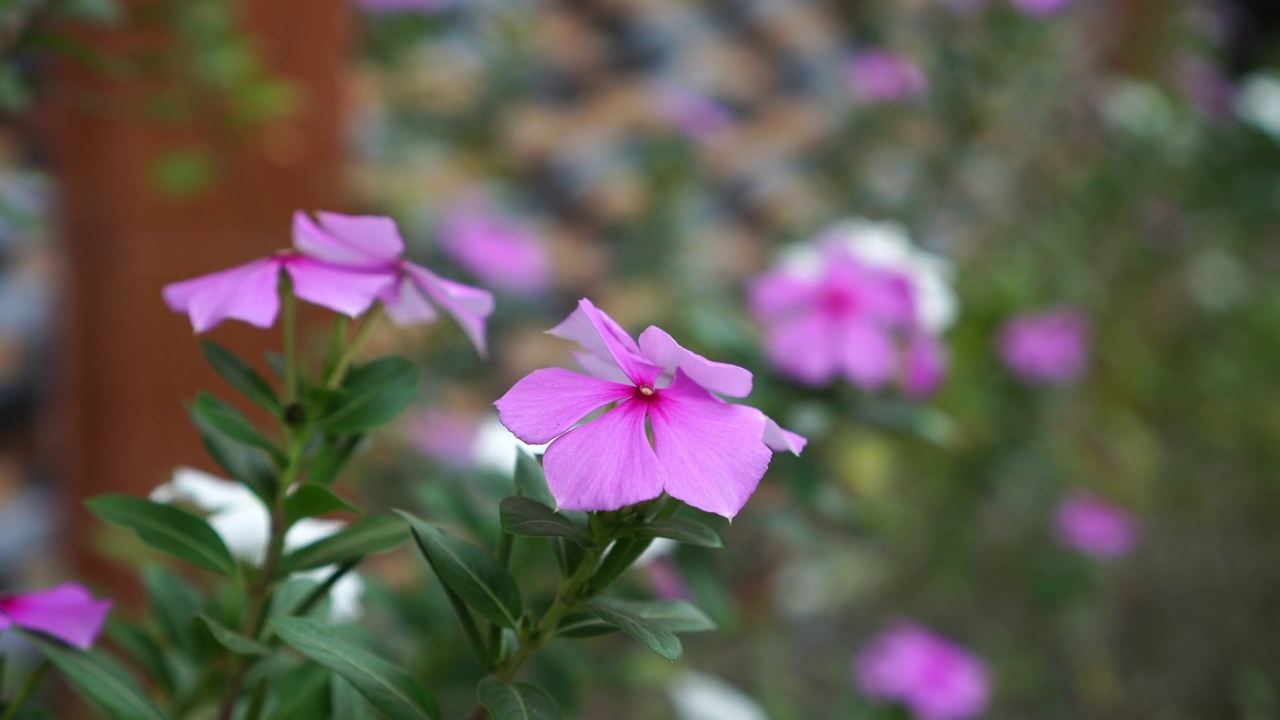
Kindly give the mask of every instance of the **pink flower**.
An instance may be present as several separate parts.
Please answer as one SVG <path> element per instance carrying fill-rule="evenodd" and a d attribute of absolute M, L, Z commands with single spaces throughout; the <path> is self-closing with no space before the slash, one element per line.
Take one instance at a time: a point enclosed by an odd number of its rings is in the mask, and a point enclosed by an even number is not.
<path fill-rule="evenodd" d="M 668 494 L 697 508 L 732 518 L 755 490 L 771 459 L 770 447 L 799 453 L 805 439 L 784 431 L 755 408 L 725 402 L 715 394 L 744 398 L 751 391 L 752 373 L 740 367 L 714 362 L 681 347 L 670 335 L 651 325 L 637 341 L 585 298 L 573 313 L 550 333 L 579 343 L 585 351 L 576 355 L 588 375 L 556 368 L 538 370 L 523 378 L 495 403 L 502 423 L 519 439 L 531 444 L 550 443 L 543 458 L 548 485 L 560 508 L 585 511 L 613 510 Z M 603 409 L 601 414 L 579 425 L 582 420 Z"/>
<path fill-rule="evenodd" d="M 1024 314 L 1007 323 L 1002 330 L 999 339 L 999 350 L 1004 363 L 1024 380 L 1029 382 L 1054 383 L 1067 381 L 1076 377 L 1084 370 L 1087 360 L 1089 341 L 1089 322 L 1082 313 L 1072 308 L 1038 313 Z"/>
<path fill-rule="evenodd" d="M 990 678 L 983 662 L 960 646 L 914 623 L 900 623 L 879 635 L 855 659 L 855 678 L 863 693 L 875 700 L 897 702 L 907 707 L 919 720 L 962 720 L 977 716 L 985 710 L 990 695 Z"/>
<path fill-rule="evenodd" d="M 1070 4 L 1073 0 L 1011 0 L 1014 7 L 1027 14 L 1039 16 L 1046 16 L 1051 15 L 1061 10 Z"/>
<path fill-rule="evenodd" d="M 1062 545 L 1100 559 L 1114 558 L 1127 554 L 1134 544 L 1137 533 L 1137 523 L 1131 514 L 1092 495 L 1080 495 L 1060 503 L 1055 512 L 1055 525 L 1056 537 Z"/>
<path fill-rule="evenodd" d="M 89 650 L 101 630 L 112 604 L 109 600 L 95 600 L 85 588 L 75 583 L 66 583 L 56 587 L 23 595 L 0 595 L 0 632 L 15 626 L 48 635 L 81 650 Z"/>
<path fill-rule="evenodd" d="M 927 78 L 917 65 L 909 58 L 882 50 L 876 49 L 858 53 L 847 63 L 845 71 L 848 85 L 855 98 L 865 104 L 890 103 L 913 99 L 924 94 L 928 87 Z"/>
<path fill-rule="evenodd" d="M 954 319 L 954 299 L 946 280 L 948 269 L 943 260 L 913 249 L 904 232 L 896 225 L 853 221 L 834 226 L 777 268 L 756 278 L 749 288 L 750 309 L 765 328 L 765 348 L 768 358 L 781 374 L 808 385 L 821 386 L 840 376 L 867 390 L 877 389 L 898 378 L 909 393 L 919 396 L 933 391 L 946 374 L 945 350 L 937 334 Z"/>
<path fill-rule="evenodd" d="M 515 293 L 529 295 L 545 291 L 550 285 L 552 272 L 550 259 L 542 239 L 526 227 L 500 215 L 482 202 L 471 202 L 463 205 L 447 215 L 441 229 L 442 249 L 464 268 L 489 285 Z"/>

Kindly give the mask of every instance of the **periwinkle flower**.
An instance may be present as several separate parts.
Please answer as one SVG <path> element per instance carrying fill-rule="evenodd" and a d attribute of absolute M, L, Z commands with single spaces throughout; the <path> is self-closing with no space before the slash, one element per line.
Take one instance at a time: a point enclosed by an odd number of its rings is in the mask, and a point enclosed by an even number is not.
<path fill-rule="evenodd" d="M 576 311 L 550 333 L 579 343 L 585 351 L 576 357 L 588 375 L 556 368 L 538 370 L 523 378 L 495 403 L 502 423 L 520 440 L 533 444 L 549 443 L 543 459 L 548 485 L 560 508 L 584 511 L 609 511 L 659 497 L 663 492 L 698 509 L 733 518 L 754 491 L 771 460 L 771 448 L 799 453 L 805 439 L 781 429 L 756 408 L 726 402 L 716 395 L 744 397 L 751 391 L 752 375 L 742 367 L 711 361 L 682 347 L 666 332 L 651 326 L 640 335 L 638 343 L 606 314 L 584 298 Z"/>
<path fill-rule="evenodd" d="M 17 627 L 47 635 L 82 650 L 88 650 L 99 635 L 112 605 L 110 600 L 95 600 L 86 588 L 76 583 L 65 583 L 54 588 L 23 594 L 0 594 L 0 632 Z"/>
<path fill-rule="evenodd" d="M 1023 314 L 1008 322 L 1002 329 L 999 339 L 1000 354 L 1005 364 L 1025 381 L 1033 383 L 1058 383 L 1068 381 L 1078 376 L 1087 365 L 1089 346 L 1089 323 L 1083 313 L 1075 309 L 1059 309 L 1045 312 Z"/>
<path fill-rule="evenodd" d="M 260 565 L 264 562 L 270 537 L 270 512 L 261 499 L 245 486 L 192 468 L 181 467 L 175 471 L 170 481 L 155 488 L 149 496 L 152 501 L 166 503 L 187 503 L 208 513 L 206 520 L 236 558 L 253 565 Z M 363 613 L 361 601 L 364 591 L 364 581 L 358 574 L 350 572 L 341 577 L 330 590 L 329 622 L 341 622 L 358 619 Z M 347 524 L 339 520 L 304 518 L 294 523 L 284 537 L 284 550 L 292 551 L 332 535 L 343 529 Z M 337 567 L 332 565 L 294 574 L 293 577 L 323 582 Z"/>
<path fill-rule="evenodd" d="M 916 63 L 905 56 L 878 49 L 861 52 L 853 56 L 846 65 L 845 72 L 849 89 L 857 100 L 865 104 L 875 104 L 899 102 L 922 96 L 928 88 L 927 78 Z"/>
<path fill-rule="evenodd" d="M 919 396 L 932 392 L 946 375 L 946 353 L 939 334 L 955 320 L 956 304 L 949 282 L 949 266 L 945 260 L 914 248 L 904 230 L 896 224 L 854 220 L 834 225 L 808 244 L 785 256 L 780 266 L 754 279 L 749 288 L 750 309 L 765 329 L 765 348 L 768 359 L 781 374 L 809 386 L 822 386 L 841 376 L 863 389 L 875 390 L 898 378 L 908 393 Z"/>
<path fill-rule="evenodd" d="M 1111 559 L 1125 555 L 1131 550 L 1137 535 L 1137 522 L 1130 513 L 1095 496 L 1087 494 L 1081 494 L 1063 501 L 1055 510 L 1054 521 L 1056 538 L 1062 545 L 1099 559 Z"/>
<path fill-rule="evenodd" d="M 870 699 L 903 704 L 918 720 L 964 720 L 975 717 L 985 711 L 990 693 L 990 679 L 984 663 L 961 646 L 915 623 L 902 622 L 884 631 L 855 657 L 854 678 L 862 692 Z"/>
<path fill-rule="evenodd" d="M 543 292 L 550 286 L 552 277 L 551 260 L 543 240 L 528 227 L 504 216 L 481 201 L 463 203 L 445 216 L 440 232 L 442 250 L 487 285 L 517 294 L 533 295 Z"/>

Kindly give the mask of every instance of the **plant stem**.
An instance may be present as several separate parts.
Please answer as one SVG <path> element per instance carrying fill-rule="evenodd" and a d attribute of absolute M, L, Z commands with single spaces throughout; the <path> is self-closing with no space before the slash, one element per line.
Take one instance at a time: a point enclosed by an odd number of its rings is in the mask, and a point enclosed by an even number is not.
<path fill-rule="evenodd" d="M 502 627 L 496 624 L 491 624 L 490 629 L 488 646 L 491 654 L 491 662 L 495 664 L 501 663 L 504 659 L 505 652 L 503 631 Z M 497 553 L 497 560 L 504 568 L 509 566 L 515 537 L 506 531 L 500 531 Z"/>
<path fill-rule="evenodd" d="M 285 365 L 284 390 L 286 405 L 296 402 L 298 395 L 298 372 L 296 330 L 296 300 L 287 273 L 282 273 L 281 278 L 283 348 Z"/>
<path fill-rule="evenodd" d="M 51 663 L 46 659 L 40 663 L 27 679 L 15 697 L 8 703 L 0 720 L 12 720 L 20 709 L 40 685 L 51 668 Z"/>
<path fill-rule="evenodd" d="M 328 379 L 326 386 L 331 389 L 339 386 L 344 378 L 349 367 L 365 346 L 373 331 L 380 322 L 385 313 L 380 302 L 369 313 L 349 345 L 338 361 Z"/>

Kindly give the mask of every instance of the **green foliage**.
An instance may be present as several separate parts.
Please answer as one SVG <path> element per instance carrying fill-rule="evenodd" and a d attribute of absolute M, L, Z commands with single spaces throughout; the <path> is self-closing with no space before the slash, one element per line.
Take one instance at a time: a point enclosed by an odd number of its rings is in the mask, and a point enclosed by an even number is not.
<path fill-rule="evenodd" d="M 467 542 L 448 535 L 407 513 L 398 512 L 409 523 L 420 550 L 443 584 L 455 593 L 472 609 L 491 622 L 503 627 L 514 628 L 518 625 L 523 610 L 519 589 L 511 573 L 484 550 Z"/>
<path fill-rule="evenodd" d="M 203 613 L 195 615 L 207 629 L 212 637 L 221 645 L 235 654 L 245 656 L 268 656 L 272 654 L 271 649 L 255 641 L 245 637 L 226 627 L 216 620 Z"/>
<path fill-rule="evenodd" d="M 127 670 L 100 651 L 80 652 L 24 631 L 26 636 L 68 681 L 76 692 L 88 700 L 112 720 L 168 720 L 168 716 L 150 700 Z"/>
<path fill-rule="evenodd" d="M 87 508 L 104 521 L 132 531 L 147 545 L 185 561 L 225 576 L 232 576 L 235 572 L 235 562 L 223 541 L 204 519 L 186 511 L 167 505 L 122 495 L 102 495 L 86 501 Z"/>
<path fill-rule="evenodd" d="M 206 360 L 215 371 L 235 389 L 248 399 L 278 418 L 281 414 L 282 408 L 277 394 L 266 380 L 257 372 L 224 347 L 208 340 L 202 340 L 200 344 L 201 350 Z"/>
<path fill-rule="evenodd" d="M 517 496 L 505 498 L 499 505 L 501 530 L 517 536 L 530 537 L 559 537 L 567 539 L 585 548 L 595 547 L 595 543 L 580 530 L 567 518 L 557 513 L 545 505 L 530 498 Z"/>
<path fill-rule="evenodd" d="M 386 357 L 353 369 L 341 385 L 341 393 L 318 420 L 318 426 L 329 434 L 346 434 L 363 432 L 389 421 L 405 409 L 413 401 L 419 380 L 419 369 L 407 360 L 397 357 Z"/>
<path fill-rule="evenodd" d="M 278 460 L 279 464 L 284 465 L 284 456 L 281 450 L 272 442 L 263 436 L 250 420 L 229 404 L 203 391 L 198 394 L 191 411 L 204 422 L 230 439 L 268 451 Z"/>
<path fill-rule="evenodd" d="M 477 688 L 477 699 L 492 715 L 493 720 L 558 720 L 563 717 L 553 700 L 536 687 L 525 683 L 507 685 L 494 676 L 489 676 L 481 680 Z"/>
<path fill-rule="evenodd" d="M 336 512 L 347 512 L 360 514 L 358 508 L 339 497 L 329 488 L 319 485 L 303 485 L 285 499 L 285 525 L 291 525 L 300 519 L 321 516 Z"/>
<path fill-rule="evenodd" d="M 408 529 L 403 522 L 393 516 L 367 516 L 334 534 L 298 549 L 285 557 L 282 562 L 281 573 L 291 573 L 332 564 L 341 564 L 369 555 L 388 551 L 400 545 L 408 536 Z"/>
<path fill-rule="evenodd" d="M 630 533 L 636 537 L 645 538 L 665 538 L 688 544 L 714 548 L 722 548 L 722 542 L 718 534 L 712 529 L 697 521 L 684 518 L 670 518 L 668 519 L 658 519 L 635 528 Z"/>
<path fill-rule="evenodd" d="M 672 661 L 679 659 L 683 652 L 682 644 L 673 632 L 663 628 L 659 623 L 635 613 L 632 605 L 609 598 L 599 598 L 582 603 L 582 607 L 607 624 L 614 626 L 640 641 L 651 650 L 665 659 Z"/>

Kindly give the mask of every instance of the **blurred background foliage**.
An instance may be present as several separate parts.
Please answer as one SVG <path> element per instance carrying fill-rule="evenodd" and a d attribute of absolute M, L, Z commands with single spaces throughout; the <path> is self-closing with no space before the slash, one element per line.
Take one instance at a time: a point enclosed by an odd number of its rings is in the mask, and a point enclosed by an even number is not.
<path fill-rule="evenodd" d="M 571 711 L 588 718 L 671 718 L 664 688 L 690 667 L 725 679 L 757 699 L 773 719 L 889 717 L 859 697 L 849 675 L 851 654 L 888 621 L 912 617 L 959 641 L 986 661 L 996 682 L 990 718 L 1266 718 L 1280 716 L 1280 562 L 1280 388 L 1273 376 L 1280 351 L 1280 152 L 1280 97 L 1247 90 L 1280 66 L 1280 10 L 1272 0 L 1076 1 L 1042 16 L 1000 0 L 449 1 L 365 2 L 356 14 L 358 47 L 349 67 L 351 208 L 396 216 L 413 252 L 452 276 L 484 282 L 485 263 L 449 247 L 455 212 L 471 207 L 522 234 L 546 260 L 545 282 L 499 290 L 489 363 L 476 363 L 462 335 L 442 324 L 406 338 L 389 333 L 376 341 L 422 359 L 422 410 L 372 449 L 362 491 L 377 504 L 414 507 L 432 519 L 465 518 L 470 531 L 492 541 L 509 445 L 486 428 L 491 402 L 530 369 L 568 362 L 565 344 L 542 334 L 587 295 L 631 330 L 656 323 L 705 356 L 746 365 L 756 373 L 755 404 L 812 440 L 802 458 L 779 456 L 746 512 L 724 531 L 726 550 L 684 548 L 630 579 L 635 593 L 679 586 L 721 622 L 723 631 L 690 639 L 685 659 L 672 666 L 619 638 L 552 646 L 530 671 Z M 961 317 L 947 335 L 951 370 L 940 392 L 920 402 L 839 384 L 812 390 L 772 375 L 744 305 L 744 285 L 784 248 L 849 215 L 903 222 L 922 246 L 952 259 Z M 108 3 L 66 3 L 104 22 L 163 23 L 183 40 L 143 70 L 182 74 L 181 97 L 156 97 L 155 121 L 213 106 L 222 120 L 216 138 L 155 160 L 153 180 L 175 194 L 198 192 L 217 171 L 217 148 L 296 102 L 289 86 L 264 74 L 228 0 L 204 0 L 122 15 Z M 413 663 L 448 706 L 465 702 L 476 677 L 435 585 L 408 553 L 377 561 L 367 641 Z M 1093 325 L 1088 370 L 1066 385 L 1030 386 L 1001 366 L 995 347 L 1000 327 L 1016 314 L 1064 306 L 1080 308 Z M 1138 515 L 1142 539 L 1131 555 L 1106 563 L 1076 555 L 1053 542 L 1053 506 L 1083 488 Z M 850 58 L 880 48 L 915 62 L 927 86 L 891 100 L 867 101 L 850 83 Z M 16 114 L 39 76 L 10 61 L 0 76 L 0 105 Z M 33 59 L 54 40 L 6 25 L 6 54 Z M 22 173 L 23 155 L 12 152 L 5 173 Z M 5 208 L 23 198 L 5 190 Z"/>

